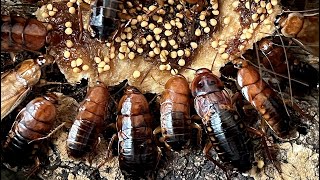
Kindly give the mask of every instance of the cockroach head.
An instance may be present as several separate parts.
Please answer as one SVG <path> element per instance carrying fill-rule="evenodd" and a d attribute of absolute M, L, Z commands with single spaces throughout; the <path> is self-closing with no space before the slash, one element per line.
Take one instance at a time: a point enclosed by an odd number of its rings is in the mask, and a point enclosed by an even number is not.
<path fill-rule="evenodd" d="M 192 94 L 194 97 L 197 96 L 208 94 L 214 92 L 221 91 L 224 87 L 224 86 L 221 80 L 216 76 L 208 69 L 204 68 L 200 68 L 202 69 L 198 69 L 196 73 L 196 76 L 193 81 L 191 87 Z"/>
<path fill-rule="evenodd" d="M 259 50 L 260 50 L 265 53 L 269 53 L 272 49 L 273 48 L 273 44 L 269 39 L 265 38 L 263 38 L 263 39 L 259 41 L 258 46 L 259 46 Z"/>
<path fill-rule="evenodd" d="M 189 86 L 187 79 L 182 75 L 181 74 L 177 74 L 177 75 L 172 76 L 167 82 L 165 85 L 165 89 L 168 89 L 173 91 L 177 93 L 184 94 L 188 95 L 190 93 Z"/>

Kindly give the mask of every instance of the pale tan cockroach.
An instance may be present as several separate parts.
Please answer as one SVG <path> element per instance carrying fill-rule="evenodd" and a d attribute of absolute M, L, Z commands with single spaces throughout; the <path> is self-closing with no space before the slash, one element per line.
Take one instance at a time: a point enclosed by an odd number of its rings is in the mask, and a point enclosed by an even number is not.
<path fill-rule="evenodd" d="M 34 59 L 29 59 L 22 62 L 14 69 L 1 74 L 1 121 L 5 117 L 18 105 L 24 100 L 26 96 L 30 91 L 32 87 L 39 81 L 41 74 L 41 70 L 39 65 Z"/>

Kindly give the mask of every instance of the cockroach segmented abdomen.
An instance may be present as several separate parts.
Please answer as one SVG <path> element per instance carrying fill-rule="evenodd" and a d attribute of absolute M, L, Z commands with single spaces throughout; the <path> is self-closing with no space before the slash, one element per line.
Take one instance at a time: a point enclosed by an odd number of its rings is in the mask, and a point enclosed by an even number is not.
<path fill-rule="evenodd" d="M 107 87 L 102 84 L 99 84 L 95 86 L 90 88 L 89 89 L 86 96 L 84 100 L 79 107 L 78 114 L 69 132 L 67 142 L 67 146 L 69 155 L 77 158 L 81 157 L 90 152 L 94 149 L 98 142 L 98 136 L 102 131 L 104 127 L 105 123 L 104 121 L 108 112 L 107 109 L 109 98 L 109 93 Z"/>
<path fill-rule="evenodd" d="M 221 81 L 217 76 L 213 75 L 211 71 L 205 68 L 197 70 L 196 75 L 192 83 L 192 93 L 195 98 L 194 101 L 194 105 L 198 115 L 202 118 L 202 121 L 208 136 L 209 140 L 204 150 L 205 155 L 218 166 L 226 171 L 227 169 L 210 157 L 209 150 L 213 147 L 218 154 L 222 162 L 231 164 L 232 166 L 242 172 L 249 170 L 252 166 L 253 156 L 253 151 L 251 142 L 246 129 L 239 114 L 237 113 L 236 106 L 232 103 L 231 98 L 227 92 L 223 89 L 223 85 Z"/>
<path fill-rule="evenodd" d="M 253 155 L 251 142 L 249 137 L 245 129 L 245 127 L 242 123 L 240 117 L 237 112 L 223 109 L 219 109 L 214 113 L 210 115 L 206 115 L 209 117 L 203 117 L 209 119 L 205 126 L 207 134 L 209 139 L 213 145 L 215 150 L 218 154 L 219 158 L 224 162 L 229 162 L 233 167 L 237 168 L 240 172 L 244 172 L 251 169 L 252 165 Z"/>
<path fill-rule="evenodd" d="M 46 41 L 47 34 L 47 30 L 43 23 L 35 19 L 31 18 L 27 19 L 22 17 L 16 16 L 9 16 L 1 15 L 1 51 L 13 52 L 27 50 L 36 51 L 41 49 L 45 45 Z"/>
<path fill-rule="evenodd" d="M 4 146 L 4 149 L 9 152 L 17 154 L 21 153 L 25 154 L 25 152 L 30 152 L 33 148 L 30 141 L 35 141 L 45 137 L 49 134 L 53 127 L 56 116 L 56 109 L 55 105 L 57 98 L 54 94 L 50 95 L 36 98 L 28 103 L 25 108 L 21 110 L 17 117 L 15 122 L 9 134 L 6 142 Z"/>
<path fill-rule="evenodd" d="M 257 70 L 247 64 L 245 64 L 238 72 L 238 84 L 240 85 L 243 96 L 253 105 L 262 117 L 266 122 L 277 137 L 283 139 L 287 139 L 293 129 L 291 125 L 291 119 L 288 114 L 286 110 L 285 104 L 277 94 L 268 85 L 260 76 Z M 246 79 L 242 78 L 246 76 Z"/>
<path fill-rule="evenodd" d="M 120 169 L 125 172 L 132 176 L 137 176 L 142 177 L 155 169 L 158 163 L 160 154 L 159 149 L 155 143 L 154 138 L 152 131 L 152 122 L 153 120 L 150 114 L 147 100 L 141 93 L 141 92 L 134 87 L 128 87 L 125 94 L 120 101 L 118 108 L 117 128 L 118 132 L 119 142 L 119 161 Z"/>
<path fill-rule="evenodd" d="M 169 79 L 166 84 L 164 92 L 162 93 L 160 113 L 161 127 L 162 136 L 166 144 L 170 146 L 170 148 L 176 151 L 180 150 L 190 141 L 191 135 L 191 129 L 190 106 L 190 97 L 191 95 L 187 80 L 181 75 L 176 75 Z"/>

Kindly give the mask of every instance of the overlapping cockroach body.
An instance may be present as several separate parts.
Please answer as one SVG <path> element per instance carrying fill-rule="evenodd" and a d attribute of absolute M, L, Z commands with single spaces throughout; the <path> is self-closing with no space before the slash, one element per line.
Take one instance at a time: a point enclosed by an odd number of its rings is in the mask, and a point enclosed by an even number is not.
<path fill-rule="evenodd" d="M 90 87 L 85 98 L 82 102 L 79 108 L 78 113 L 74 122 L 69 132 L 67 142 L 67 147 L 69 155 L 77 158 L 82 157 L 91 152 L 95 152 L 97 146 L 99 142 L 98 138 L 100 134 L 104 129 L 105 125 L 105 119 L 108 112 L 108 104 L 110 96 L 107 87 L 102 83 L 98 83 L 95 87 Z"/>

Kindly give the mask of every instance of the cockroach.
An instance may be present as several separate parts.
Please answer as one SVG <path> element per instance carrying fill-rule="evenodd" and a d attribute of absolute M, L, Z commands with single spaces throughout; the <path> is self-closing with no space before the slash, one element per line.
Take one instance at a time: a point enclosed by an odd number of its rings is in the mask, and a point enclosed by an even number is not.
<path fill-rule="evenodd" d="M 30 155 L 35 148 L 36 143 L 33 142 L 48 138 L 54 131 L 51 131 L 55 122 L 56 118 L 56 109 L 55 105 L 58 101 L 58 97 L 53 93 L 49 93 L 42 97 L 38 97 L 29 102 L 26 107 L 21 110 L 17 116 L 15 121 L 9 133 L 6 141 L 3 147 L 4 148 L 4 152 L 10 154 L 10 157 L 14 156 L 18 160 L 26 156 Z M 38 167 L 40 162 L 36 161 L 36 165 L 33 170 L 35 171 Z"/>
<path fill-rule="evenodd" d="M 244 172 L 251 169 L 253 160 L 253 151 L 251 141 L 248 135 L 245 127 L 239 114 L 238 113 L 234 103 L 234 98 L 238 96 L 236 95 L 231 98 L 224 88 L 222 81 L 209 70 L 205 68 L 201 68 L 196 71 L 196 75 L 192 82 L 191 88 L 192 94 L 194 97 L 194 105 L 198 115 L 202 118 L 202 121 L 209 139 L 209 141 L 203 150 L 206 157 L 227 173 L 227 168 L 212 158 L 209 154 L 210 149 L 213 147 L 218 154 L 219 158 L 224 162 L 231 165 L 235 168 L 242 172 Z"/>
<path fill-rule="evenodd" d="M 284 102 L 278 95 L 261 77 L 258 71 L 254 67 L 249 65 L 246 61 L 238 60 L 237 64 L 240 68 L 237 75 L 237 83 L 239 84 L 242 93 L 246 100 L 250 102 L 252 105 L 259 113 L 262 117 L 265 123 L 269 126 L 273 133 L 278 139 L 283 140 L 289 140 L 290 137 L 295 128 L 292 126 L 292 122 L 291 118 L 287 112 L 287 108 Z"/>
<path fill-rule="evenodd" d="M 12 52 L 17 52 L 25 50 L 33 51 L 37 51 L 41 49 L 45 45 L 47 36 L 47 30 L 43 23 L 33 18 L 28 18 L 28 19 L 21 17 L 17 16 L 13 16 L 1 15 L 1 51 Z"/>
<path fill-rule="evenodd" d="M 92 12 L 90 20 L 90 25 L 93 31 L 93 37 L 95 37 L 101 40 L 106 40 L 118 27 L 118 22 L 117 15 L 119 11 L 119 6 L 122 2 L 121 1 L 113 0 L 95 0 L 91 8 Z"/>
<path fill-rule="evenodd" d="M 76 158 L 81 157 L 90 152 L 98 145 L 98 141 L 99 137 L 98 136 L 103 130 L 104 125 L 106 116 L 108 112 L 107 109 L 110 96 L 107 87 L 101 83 L 97 83 L 97 85 L 90 87 L 85 98 L 80 105 L 76 118 L 69 132 L 67 142 L 67 146 L 68 154 Z"/>
<path fill-rule="evenodd" d="M 151 172 L 155 169 L 159 161 L 161 154 L 161 150 L 157 146 L 155 142 L 155 138 L 152 132 L 152 123 L 153 119 L 149 111 L 149 106 L 147 101 L 143 94 L 136 88 L 132 86 L 128 86 L 123 97 L 121 99 L 118 106 L 118 110 L 117 123 L 116 125 L 118 133 L 113 136 L 109 144 L 108 149 L 108 157 L 110 157 L 112 153 L 111 152 L 113 141 L 118 138 L 118 144 L 119 164 L 121 171 L 126 172 L 129 176 L 140 177 L 145 177 L 145 174 L 149 176 Z"/>
<path fill-rule="evenodd" d="M 198 143 L 200 143 L 201 135 L 201 127 L 197 124 L 191 122 L 190 113 L 190 106 L 191 94 L 188 83 L 185 77 L 181 75 L 175 75 L 167 81 L 166 85 L 161 97 L 160 107 L 160 111 L 161 117 L 160 116 L 161 123 L 161 127 L 159 127 L 154 130 L 154 135 L 161 132 L 163 141 L 168 148 L 177 151 L 183 149 L 186 144 L 190 142 L 191 136 L 191 130 L 195 128 L 198 132 Z"/>
<path fill-rule="evenodd" d="M 318 83 L 318 71 L 308 63 L 300 61 L 293 57 L 287 57 L 284 52 L 286 49 L 282 48 L 284 47 L 275 46 L 271 40 L 265 38 L 258 42 L 259 49 L 264 56 L 261 62 L 264 66 L 264 67 L 277 73 L 285 76 L 289 73 L 291 78 L 299 81 L 308 85 L 310 89 L 316 87 Z M 307 87 L 302 85 L 294 81 L 292 84 L 294 86 L 293 89 L 302 89 Z M 315 78 L 309 78 L 313 76 Z M 289 67 L 289 71 L 288 70 L 287 66 Z"/>
<path fill-rule="evenodd" d="M 17 65 L 14 70 L 11 70 L 1 74 L 1 121 L 5 117 L 18 105 L 24 100 L 26 96 L 30 91 L 32 87 L 39 81 L 41 74 L 41 70 L 39 65 L 34 59 L 29 59 L 24 61 Z"/>
<path fill-rule="evenodd" d="M 276 21 L 276 23 L 280 29 L 281 33 L 286 37 L 291 38 L 293 42 L 294 42 L 298 45 L 305 50 L 318 57 L 319 57 L 319 14 L 318 10 L 315 10 L 316 13 L 310 14 L 312 13 L 306 13 L 302 14 L 297 12 L 294 12 L 287 14 L 286 10 Z"/>

